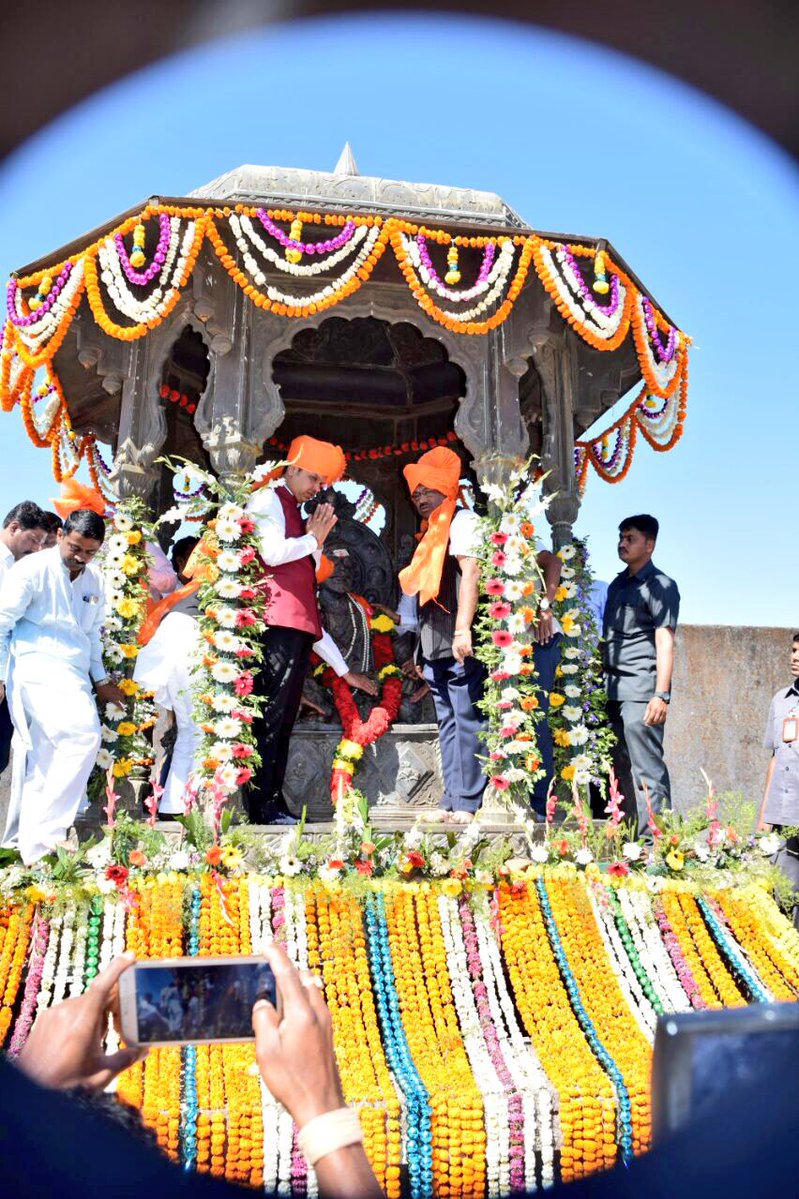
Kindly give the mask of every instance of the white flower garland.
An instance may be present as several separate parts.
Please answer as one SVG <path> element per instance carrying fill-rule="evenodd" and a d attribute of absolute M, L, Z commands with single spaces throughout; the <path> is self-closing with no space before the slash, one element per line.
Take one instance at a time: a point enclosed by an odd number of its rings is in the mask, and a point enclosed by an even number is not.
<path fill-rule="evenodd" d="M 692 1011 L 691 1001 L 682 986 L 654 921 L 650 922 L 645 918 L 644 909 L 649 907 L 648 898 L 641 893 L 636 894 L 627 888 L 620 888 L 618 894 L 622 911 L 638 950 L 644 968 L 666 1011 L 677 1012 Z"/>
<path fill-rule="evenodd" d="M 643 990 L 621 940 L 612 911 L 598 902 L 593 894 L 589 891 L 589 898 L 599 932 L 609 959 L 614 967 L 614 973 L 620 988 L 641 1031 L 650 1044 L 654 1044 L 654 1037 L 657 1020 L 657 1014 Z"/>
<path fill-rule="evenodd" d="M 431 275 L 422 258 L 416 238 L 405 234 L 401 234 L 403 246 L 417 272 L 428 289 L 433 291 L 440 297 L 455 303 L 468 302 L 487 292 L 496 284 L 500 284 L 500 289 L 504 288 L 513 265 L 515 247 L 511 239 L 503 241 L 487 277 L 470 288 L 459 291 L 452 290 Z"/>
<path fill-rule="evenodd" d="M 69 997 L 77 996 L 83 993 L 84 987 L 84 979 L 86 947 L 88 932 L 88 908 L 84 904 L 77 915 L 71 973 L 69 977 Z"/>
<path fill-rule="evenodd" d="M 63 915 L 57 912 L 51 918 L 49 924 L 49 939 L 43 963 L 39 994 L 36 1001 L 37 1015 L 51 1004 L 54 987 L 56 966 L 60 943 L 63 919 Z"/>
<path fill-rule="evenodd" d="M 644 311 L 644 298 L 642 294 L 638 293 L 635 300 L 640 320 L 646 333 L 643 338 L 645 356 L 661 392 L 666 390 L 680 367 L 681 355 L 680 350 L 677 350 L 668 362 L 660 362 L 654 353 Z"/>
<path fill-rule="evenodd" d="M 84 260 L 82 256 L 74 265 L 67 282 L 50 310 L 35 324 L 27 326 L 15 326 L 15 333 L 30 352 L 37 353 L 57 331 L 73 303 L 84 278 Z M 15 294 L 15 312 L 20 319 L 24 318 L 21 302 L 21 290 L 17 288 Z"/>
<path fill-rule="evenodd" d="M 507 1193 L 510 1183 L 510 1127 L 504 1086 L 499 1078 L 488 1051 L 482 1031 L 470 980 L 461 926 L 457 911 L 457 901 L 440 893 L 437 901 L 447 958 L 448 973 L 464 1046 L 474 1078 L 483 1099 L 486 1137 L 486 1149 L 487 1193 L 489 1198 Z"/>
<path fill-rule="evenodd" d="M 310 277 L 327 272 L 354 253 L 369 231 L 369 226 L 359 225 L 343 247 L 326 257 L 309 263 L 294 263 L 288 261 L 271 247 L 266 244 L 246 215 L 231 214 L 229 222 L 235 237 L 236 243 L 242 254 L 246 269 L 259 287 L 266 281 L 265 275 L 248 249 L 248 241 L 275 267 L 283 272 L 300 277 Z"/>
<path fill-rule="evenodd" d="M 164 262 L 158 277 L 158 284 L 146 299 L 140 300 L 132 293 L 122 268 L 114 238 L 109 238 L 98 247 L 98 260 L 101 268 L 100 277 L 112 302 L 119 312 L 138 324 L 150 325 L 159 320 L 163 312 L 173 299 L 177 291 L 193 246 L 197 222 L 189 220 L 181 236 L 181 218 L 170 217 L 170 239 Z"/>
<path fill-rule="evenodd" d="M 626 308 L 626 290 L 619 280 L 618 303 L 614 313 L 610 315 L 599 306 L 582 297 L 578 300 L 561 271 L 566 272 L 570 267 L 563 251 L 558 252 L 559 261 L 557 265 L 549 248 L 542 244 L 541 251 L 543 263 L 562 300 L 577 323 L 588 327 L 596 336 L 605 340 L 610 340 L 616 335 L 623 319 Z M 570 269 L 567 275 L 578 291 L 578 286 Z"/>
<path fill-rule="evenodd" d="M 461 323 L 470 322 L 495 305 L 505 290 L 510 272 L 512 268 L 516 248 L 511 241 L 503 244 L 495 265 L 499 268 L 499 273 L 490 289 L 478 304 L 466 310 L 456 312 L 447 310 L 446 315 L 452 320 Z M 405 251 L 414 263 L 421 276 L 422 266 L 418 248 L 414 239 L 402 234 Z M 492 276 L 495 271 L 492 266 Z"/>
<path fill-rule="evenodd" d="M 368 227 L 363 239 L 363 243 L 354 260 L 336 280 L 332 281 L 319 291 L 311 294 L 299 296 L 286 293 L 271 285 L 266 285 L 265 292 L 270 301 L 293 307 L 317 304 L 340 292 L 359 271 L 371 254 L 380 234 L 380 226 Z M 259 287 L 266 282 L 265 277 L 252 256 L 248 254 L 244 263 L 250 276 Z"/>
<path fill-rule="evenodd" d="M 59 949 L 60 950 L 58 963 L 54 978 L 52 1000 L 53 1005 L 60 1003 L 64 998 L 70 970 L 71 958 L 74 939 L 74 923 L 76 912 L 74 904 L 70 902 L 66 906 L 63 917 Z"/>

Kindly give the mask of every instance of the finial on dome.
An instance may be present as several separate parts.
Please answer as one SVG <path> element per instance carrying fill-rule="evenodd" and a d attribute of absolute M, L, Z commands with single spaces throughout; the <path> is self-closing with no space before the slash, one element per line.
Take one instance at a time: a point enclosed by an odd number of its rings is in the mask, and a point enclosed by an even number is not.
<path fill-rule="evenodd" d="M 350 143 L 347 140 L 332 174 L 336 176 L 358 176 L 360 173 L 356 163 Z"/>

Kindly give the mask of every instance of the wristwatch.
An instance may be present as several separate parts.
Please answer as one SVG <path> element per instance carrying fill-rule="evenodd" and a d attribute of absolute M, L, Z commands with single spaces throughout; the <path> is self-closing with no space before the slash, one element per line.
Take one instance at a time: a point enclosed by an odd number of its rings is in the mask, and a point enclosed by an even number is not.
<path fill-rule="evenodd" d="M 666 704 L 670 704 L 671 695 L 670 691 L 657 691 L 653 694 L 655 698 L 659 698 L 665 702 Z"/>
<path fill-rule="evenodd" d="M 97 688 L 104 686 L 112 682 L 109 676 L 104 677 L 95 681 L 94 685 L 96 689 Z"/>
<path fill-rule="evenodd" d="M 543 597 L 539 604 L 539 610 L 545 613 L 551 611 L 551 602 L 547 597 Z"/>

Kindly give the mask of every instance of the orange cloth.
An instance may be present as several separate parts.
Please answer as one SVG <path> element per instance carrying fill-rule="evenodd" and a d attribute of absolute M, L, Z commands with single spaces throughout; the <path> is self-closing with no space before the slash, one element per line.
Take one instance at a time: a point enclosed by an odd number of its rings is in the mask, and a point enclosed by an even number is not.
<path fill-rule="evenodd" d="M 316 580 L 318 585 L 325 583 L 333 574 L 335 570 L 335 565 L 332 560 L 322 553 L 320 558 L 320 562 L 316 572 Z"/>
<path fill-rule="evenodd" d="M 60 499 L 51 498 L 51 502 L 58 515 L 65 520 L 74 512 L 78 510 L 91 510 L 103 517 L 107 507 L 106 502 L 98 491 L 79 482 L 73 478 L 63 481 L 62 486 L 62 493 Z"/>
<path fill-rule="evenodd" d="M 154 635 L 163 619 L 180 600 L 198 591 L 203 582 L 215 582 L 219 574 L 218 568 L 211 562 L 204 562 L 200 560 L 202 556 L 208 556 L 208 545 L 203 539 L 196 545 L 187 562 L 183 572 L 189 581 L 156 603 L 149 611 L 140 629 L 138 640 L 140 646 L 146 646 Z"/>
<path fill-rule="evenodd" d="M 410 564 L 400 572 L 399 579 L 403 592 L 408 595 L 418 594 L 420 606 L 437 597 L 449 543 L 450 525 L 456 509 L 462 466 L 458 455 L 445 447 L 436 447 L 423 455 L 416 463 L 409 464 L 402 470 L 412 495 L 418 485 L 442 493 L 446 498 L 432 513 Z"/>
<path fill-rule="evenodd" d="M 149 643 L 165 617 L 179 601 L 199 590 L 202 582 L 198 579 L 193 579 L 156 603 L 149 612 L 140 629 L 138 639 L 139 644 L 142 648 Z"/>
<path fill-rule="evenodd" d="M 305 435 L 300 435 L 291 442 L 287 454 L 288 464 L 297 466 L 310 473 L 320 475 L 327 486 L 343 478 L 346 468 L 346 458 L 340 446 Z M 266 476 L 254 486 L 253 490 L 259 489 L 282 475 L 284 468 L 278 468 Z"/>

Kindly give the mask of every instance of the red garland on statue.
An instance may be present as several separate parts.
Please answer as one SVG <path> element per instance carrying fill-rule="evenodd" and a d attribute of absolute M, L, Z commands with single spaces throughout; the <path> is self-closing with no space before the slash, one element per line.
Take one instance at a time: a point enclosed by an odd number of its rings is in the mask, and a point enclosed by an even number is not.
<path fill-rule="evenodd" d="M 380 699 L 365 721 L 361 717 L 349 685 L 329 668 L 321 668 L 321 681 L 331 688 L 344 735 L 339 743 L 333 761 L 331 779 L 331 798 L 334 805 L 340 797 L 351 785 L 353 775 L 366 747 L 384 735 L 398 717 L 402 699 L 402 673 L 395 663 L 393 645 L 394 621 L 385 614 L 374 615 L 373 609 L 361 596 L 351 596 L 364 608 L 370 626 L 375 667 L 382 685 Z"/>

